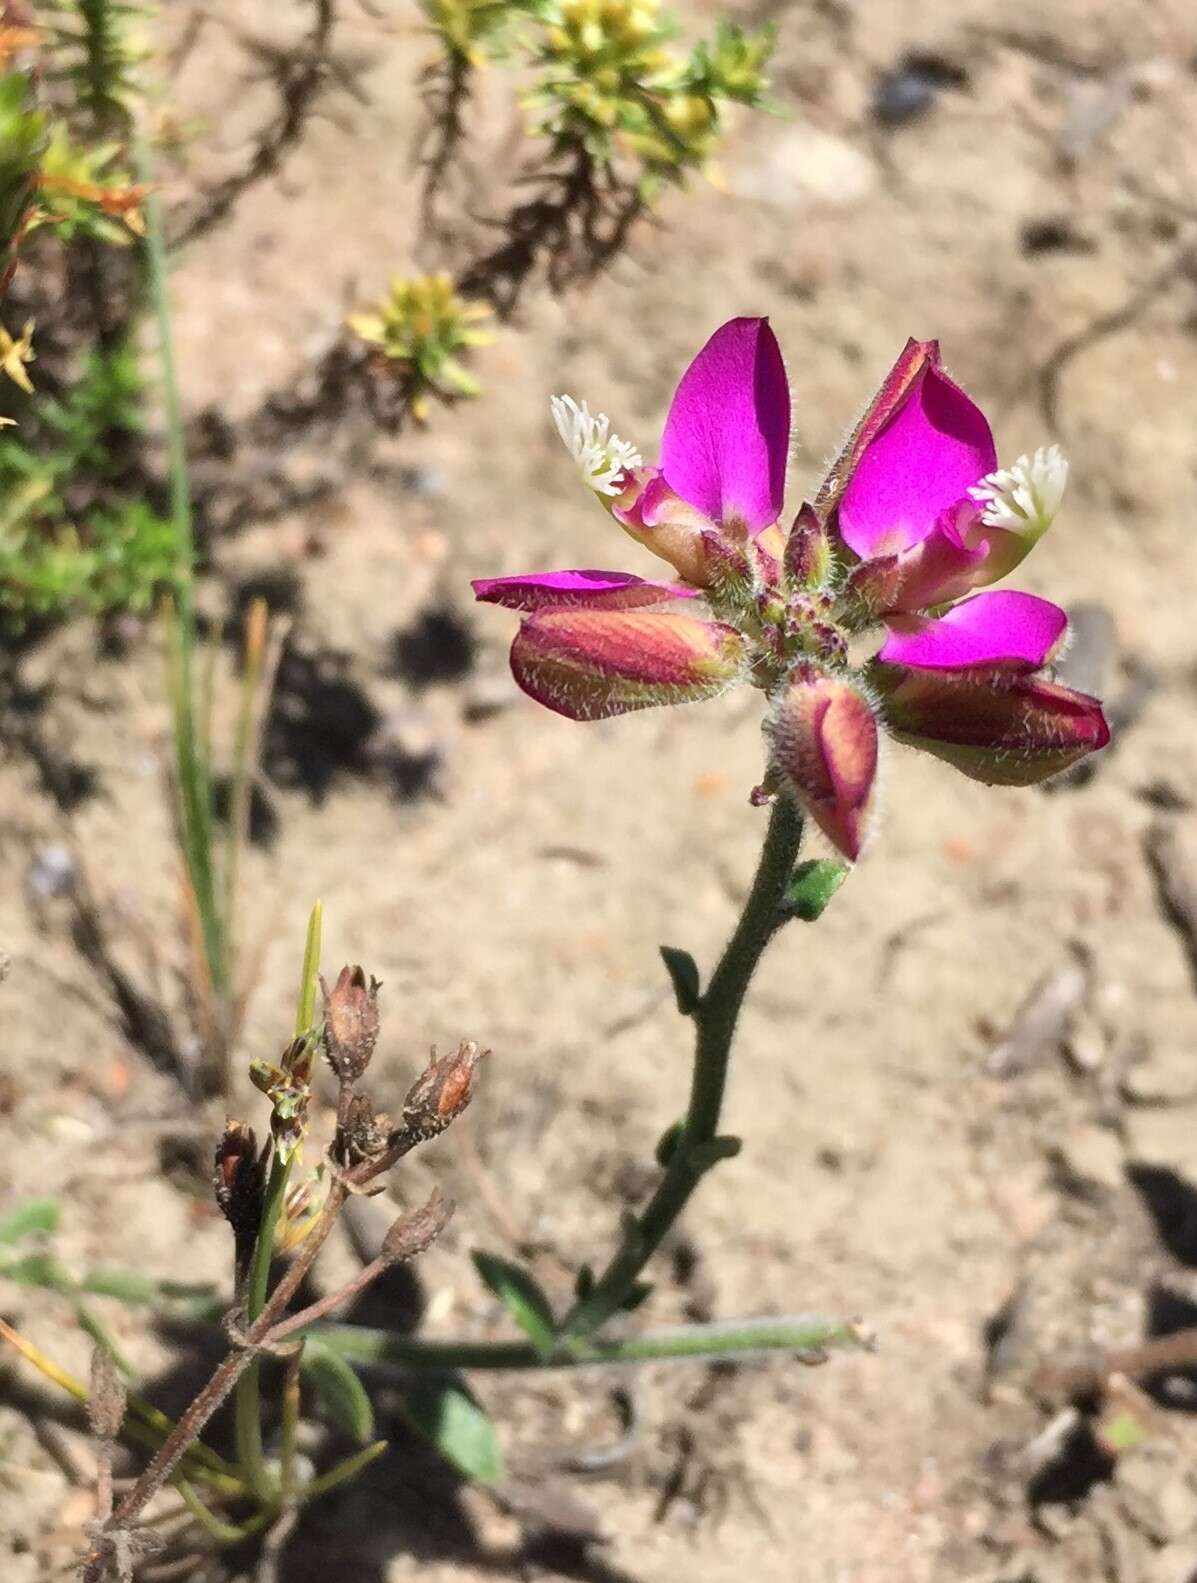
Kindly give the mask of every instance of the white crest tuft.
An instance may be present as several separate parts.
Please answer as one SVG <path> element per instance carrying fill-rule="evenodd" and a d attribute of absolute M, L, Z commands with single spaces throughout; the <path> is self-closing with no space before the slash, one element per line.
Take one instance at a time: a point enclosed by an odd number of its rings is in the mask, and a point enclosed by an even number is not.
<path fill-rule="evenodd" d="M 968 492 L 982 507 L 982 521 L 987 525 L 1025 534 L 1030 530 L 1037 538 L 1049 526 L 1060 506 L 1068 477 L 1068 463 L 1058 445 L 1053 444 L 1021 457 L 1009 469 L 1000 469 L 988 475 Z"/>
<path fill-rule="evenodd" d="M 622 478 L 626 472 L 643 465 L 643 458 L 635 446 L 610 431 L 610 421 L 606 414 L 591 415 L 585 400 L 580 405 L 569 395 L 551 397 L 551 407 L 557 431 L 576 464 L 583 481 L 597 494 L 614 497 L 622 492 Z"/>

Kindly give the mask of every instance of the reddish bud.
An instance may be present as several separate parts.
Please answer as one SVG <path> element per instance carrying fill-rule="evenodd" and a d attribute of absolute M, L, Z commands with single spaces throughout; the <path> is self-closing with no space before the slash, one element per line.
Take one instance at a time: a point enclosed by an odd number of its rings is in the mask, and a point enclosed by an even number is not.
<path fill-rule="evenodd" d="M 803 666 L 775 698 L 767 730 L 771 745 L 770 767 L 841 853 L 854 862 L 859 856 L 867 833 L 867 822 L 878 762 L 878 727 L 872 705 L 851 683 Z"/>
<path fill-rule="evenodd" d="M 817 588 L 825 582 L 830 568 L 830 546 L 823 523 L 814 508 L 808 503 L 804 503 L 797 514 L 785 543 L 784 566 L 788 581 L 793 588 L 804 590 Z"/>
<path fill-rule="evenodd" d="M 1055 775 L 1109 742 L 1109 730 L 1099 700 L 1036 676 L 992 671 L 976 676 L 960 673 L 939 674 L 876 663 L 873 668 L 888 726 L 896 739 L 934 754 L 973 779 L 989 784 L 1014 786 L 1035 784 Z"/>
<path fill-rule="evenodd" d="M 511 650 L 511 665 L 516 681 L 529 696 L 556 712 L 577 720 L 600 719 L 648 707 L 696 701 L 718 695 L 740 678 L 745 658 L 745 641 L 733 627 L 680 614 L 636 611 L 559 610 L 536 615 L 522 623 Z"/>

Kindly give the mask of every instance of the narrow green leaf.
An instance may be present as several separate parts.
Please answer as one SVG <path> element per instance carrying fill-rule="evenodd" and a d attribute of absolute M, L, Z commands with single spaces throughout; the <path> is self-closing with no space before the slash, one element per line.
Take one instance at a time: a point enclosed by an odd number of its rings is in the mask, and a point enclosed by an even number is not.
<path fill-rule="evenodd" d="M 542 1355 L 547 1356 L 552 1352 L 556 1338 L 556 1323 L 549 1301 L 534 1277 L 523 1268 L 498 1256 L 482 1252 L 474 1252 L 473 1260 L 480 1277 L 501 1302 Z"/>
<path fill-rule="evenodd" d="M 318 1396 L 328 1416 L 334 1424 L 363 1445 L 373 1438 L 374 1431 L 374 1416 L 369 1396 L 354 1370 L 340 1355 L 310 1336 L 306 1342 L 301 1364 L 302 1372 Z"/>
<path fill-rule="evenodd" d="M 73 1289 L 74 1283 L 67 1268 L 52 1255 L 39 1253 L 24 1256 L 0 1265 L 0 1276 L 18 1284 L 42 1287 L 57 1291 L 68 1291 Z"/>
<path fill-rule="evenodd" d="M 131 1271 L 117 1270 L 95 1270 L 87 1273 L 79 1283 L 79 1290 L 92 1294 L 112 1297 L 129 1304 L 148 1305 L 164 1300 L 161 1285 L 152 1279 Z"/>
<path fill-rule="evenodd" d="M 574 1287 L 575 1295 L 578 1300 L 585 1300 L 594 1289 L 595 1279 L 593 1268 L 589 1263 L 584 1263 L 578 1270 L 575 1278 Z"/>
<path fill-rule="evenodd" d="M 504 1461 L 496 1430 L 491 1419 L 459 1379 L 428 1377 L 417 1379 L 403 1402 L 402 1409 L 409 1423 L 463 1476 L 475 1482 L 490 1484 L 499 1482 L 505 1474 Z"/>
<path fill-rule="evenodd" d="M 782 906 L 784 916 L 810 922 L 819 918 L 848 875 L 849 866 L 831 859 L 811 859 L 798 864 L 790 880 Z"/>
<path fill-rule="evenodd" d="M 51 1234 L 57 1229 L 61 1207 L 56 1199 L 47 1198 L 30 1200 L 18 1204 L 0 1219 L 0 1245 L 14 1244 L 34 1234 Z"/>
<path fill-rule="evenodd" d="M 699 970 L 692 956 L 685 950 L 668 946 L 661 946 L 660 954 L 673 986 L 678 1010 L 684 1016 L 692 1015 L 697 1008 L 700 1000 L 700 979 Z"/>

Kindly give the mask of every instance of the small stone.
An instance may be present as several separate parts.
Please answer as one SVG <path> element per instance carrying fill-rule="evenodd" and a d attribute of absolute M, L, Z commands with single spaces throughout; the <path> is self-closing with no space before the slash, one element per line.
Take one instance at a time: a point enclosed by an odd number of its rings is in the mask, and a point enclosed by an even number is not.
<path fill-rule="evenodd" d="M 1197 1496 L 1184 1473 L 1169 1472 L 1168 1456 L 1143 1450 L 1123 1457 L 1118 1464 L 1117 1485 L 1123 1504 L 1135 1527 L 1147 1532 L 1157 1543 L 1170 1544 L 1191 1534 L 1197 1519 Z"/>
<path fill-rule="evenodd" d="M 1126 1118 L 1126 1151 L 1128 1159 L 1137 1163 L 1168 1168 L 1186 1175 L 1192 1171 L 1194 1137 L 1197 1132 L 1197 1116 L 1189 1106 L 1163 1106 L 1131 1111 Z"/>
<path fill-rule="evenodd" d="M 1197 1067 L 1190 1044 L 1186 1047 L 1150 1044 L 1141 1050 L 1129 1065 L 1121 1085 L 1123 1095 L 1131 1103 L 1142 1105 L 1163 1105 L 1183 1103 L 1197 1099 Z"/>
<path fill-rule="evenodd" d="M 926 52 L 911 51 L 904 55 L 898 65 L 880 76 L 875 87 L 871 107 L 874 118 L 882 124 L 891 127 L 906 123 L 924 114 L 930 109 L 939 93 L 945 89 L 962 89 L 968 86 L 968 74 L 964 69 L 942 56 Z"/>
<path fill-rule="evenodd" d="M 1193 1583 L 1197 1575 L 1197 1539 L 1185 1539 L 1166 1546 L 1155 1555 L 1147 1575 L 1148 1583 Z"/>
<path fill-rule="evenodd" d="M 25 883 L 27 893 L 31 899 L 41 901 L 70 894 L 74 887 L 77 876 L 77 866 L 74 856 L 67 847 L 60 845 L 51 845 L 40 849 L 33 857 L 26 872 Z"/>
<path fill-rule="evenodd" d="M 767 152 L 750 165 L 741 165 L 731 181 L 736 194 L 786 209 L 812 200 L 836 208 L 848 208 L 862 203 L 876 188 L 879 171 L 870 156 L 845 139 L 809 126 L 798 127 L 771 142 Z"/>
<path fill-rule="evenodd" d="M 1091 1196 L 1094 1191 L 1115 1190 L 1123 1184 L 1123 1148 L 1116 1135 L 1107 1129 L 1092 1125 L 1084 1125 L 1073 1129 L 1052 1151 L 1062 1188 L 1082 1196 Z"/>
<path fill-rule="evenodd" d="M 1097 1018 L 1083 1007 L 1078 1013 L 1064 1043 L 1066 1057 L 1078 1071 L 1088 1074 L 1098 1071 L 1104 1063 L 1106 1055 L 1106 1040 L 1103 1028 Z"/>

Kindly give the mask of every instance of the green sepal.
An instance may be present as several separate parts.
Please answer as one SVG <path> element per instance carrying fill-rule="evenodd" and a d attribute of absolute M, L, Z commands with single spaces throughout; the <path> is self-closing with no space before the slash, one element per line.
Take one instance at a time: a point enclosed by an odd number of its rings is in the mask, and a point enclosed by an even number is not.
<path fill-rule="evenodd" d="M 675 995 L 678 1011 L 684 1016 L 691 1016 L 697 1008 L 701 999 L 699 969 L 690 953 L 682 949 L 669 946 L 661 946 L 660 954 L 670 978 Z"/>
<path fill-rule="evenodd" d="M 657 1164 L 663 1168 L 667 1167 L 675 1155 L 685 1129 L 685 1121 L 680 1119 L 670 1124 L 661 1135 L 655 1147 L 655 1157 Z"/>
<path fill-rule="evenodd" d="M 787 888 L 781 909 L 784 917 L 810 922 L 819 918 L 848 875 L 849 866 L 832 859 L 810 859 L 797 865 Z"/>

